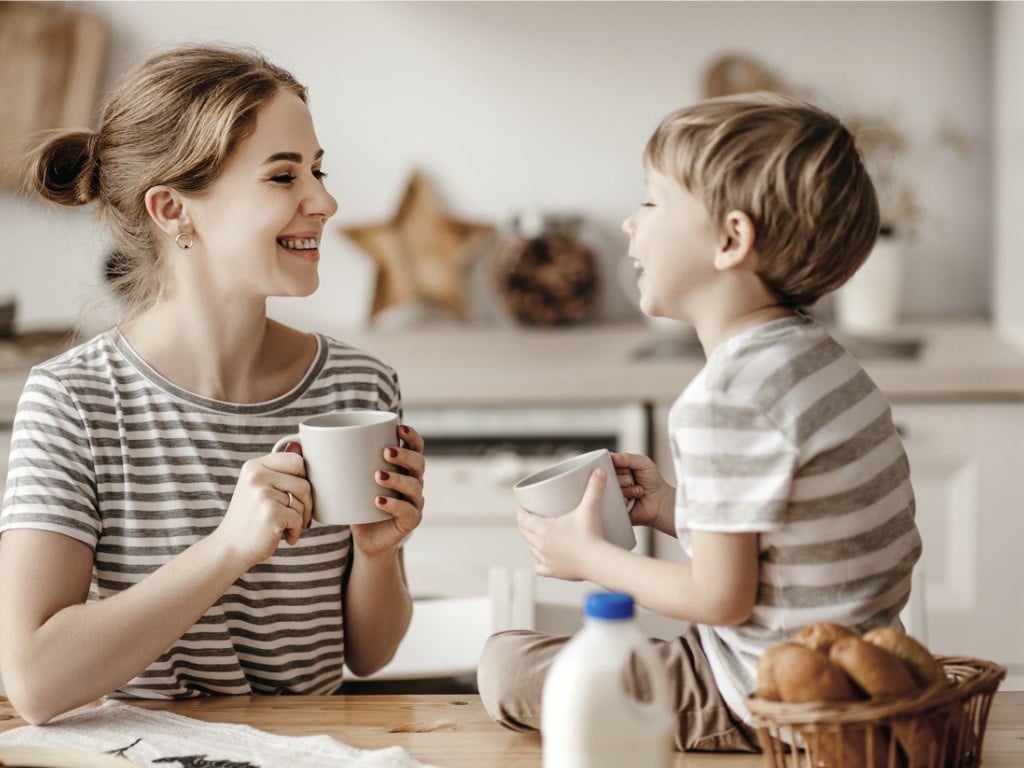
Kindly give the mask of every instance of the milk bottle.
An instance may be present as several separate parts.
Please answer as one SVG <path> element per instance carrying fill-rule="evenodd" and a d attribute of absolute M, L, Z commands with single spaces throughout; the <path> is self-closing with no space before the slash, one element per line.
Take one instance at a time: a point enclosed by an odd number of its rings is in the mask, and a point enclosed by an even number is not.
<path fill-rule="evenodd" d="M 562 649 L 553 662 L 542 691 L 541 727 L 544 768 L 668 768 L 672 758 L 674 721 L 668 696 L 665 667 L 635 624 L 633 598 L 623 593 L 603 592 L 588 594 L 584 603 L 584 626 Z M 636 654 L 650 681 L 652 701 L 642 703 L 627 693 L 624 686 L 624 673 L 632 653 Z"/>

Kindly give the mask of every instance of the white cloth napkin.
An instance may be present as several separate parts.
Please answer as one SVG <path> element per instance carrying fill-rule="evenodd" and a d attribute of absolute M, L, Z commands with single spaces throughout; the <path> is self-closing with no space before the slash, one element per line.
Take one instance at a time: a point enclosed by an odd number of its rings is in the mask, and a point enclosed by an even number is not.
<path fill-rule="evenodd" d="M 145 768 L 331 768 L 432 768 L 411 756 L 404 748 L 396 746 L 378 750 L 359 750 L 325 735 L 300 737 L 275 735 L 246 725 L 211 723 L 175 714 L 138 708 L 115 701 L 107 701 L 99 707 L 70 714 L 45 726 L 27 726 L 0 733 L 0 745 L 28 745 L 79 748 L 121 756 Z"/>

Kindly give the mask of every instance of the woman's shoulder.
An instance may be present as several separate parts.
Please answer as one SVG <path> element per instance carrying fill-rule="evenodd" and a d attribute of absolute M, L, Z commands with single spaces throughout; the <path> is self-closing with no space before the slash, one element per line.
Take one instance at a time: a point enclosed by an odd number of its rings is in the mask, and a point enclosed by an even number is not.
<path fill-rule="evenodd" d="M 108 378 L 113 361 L 120 357 L 116 342 L 116 329 L 111 329 L 100 333 L 89 339 L 81 342 L 34 366 L 31 370 L 30 377 L 41 377 L 61 380 L 102 375 Z"/>
<path fill-rule="evenodd" d="M 329 335 L 317 333 L 316 335 L 319 340 L 328 364 L 335 367 L 357 367 L 374 369 L 390 377 L 395 375 L 395 369 L 368 350 L 359 347 Z"/>

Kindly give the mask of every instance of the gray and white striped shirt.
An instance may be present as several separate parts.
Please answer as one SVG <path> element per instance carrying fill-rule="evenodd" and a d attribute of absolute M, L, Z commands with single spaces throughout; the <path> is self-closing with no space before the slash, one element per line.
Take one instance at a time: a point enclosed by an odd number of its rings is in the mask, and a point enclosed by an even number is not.
<path fill-rule="evenodd" d="M 855 359 L 812 318 L 797 315 L 766 323 L 729 339 L 709 357 L 706 365 L 674 404 L 668 420 L 677 479 L 676 530 L 683 548 L 690 554 L 690 531 L 759 533 L 759 588 L 752 617 L 740 626 L 699 627 L 702 643 L 726 703 L 743 718 L 750 718 L 742 699 L 756 688 L 756 660 L 770 646 L 789 639 L 803 624 L 828 620 L 860 630 L 895 624 L 909 596 L 912 568 L 922 553 L 907 459 L 884 396 Z"/>
<path fill-rule="evenodd" d="M 90 600 L 103 599 L 133 585 L 218 527 L 227 509 L 244 461 L 269 453 L 277 438 L 296 431 L 299 421 L 311 415 L 340 409 L 363 408 L 402 412 L 396 372 L 369 355 L 330 338 L 317 335 L 318 353 L 300 383 L 287 393 L 261 404 L 234 404 L 204 398 L 176 387 L 145 363 L 114 329 L 34 368 L 21 395 L 14 423 L 8 479 L 0 520 L 0 532 L 21 527 L 56 532 L 81 541 L 95 552 Z M 293 547 L 282 542 L 276 553 L 241 576 L 188 632 L 117 694 L 157 698 L 217 694 L 280 693 L 328 694 L 342 682 L 344 654 L 342 601 L 350 556 L 350 528 L 314 524 Z"/>

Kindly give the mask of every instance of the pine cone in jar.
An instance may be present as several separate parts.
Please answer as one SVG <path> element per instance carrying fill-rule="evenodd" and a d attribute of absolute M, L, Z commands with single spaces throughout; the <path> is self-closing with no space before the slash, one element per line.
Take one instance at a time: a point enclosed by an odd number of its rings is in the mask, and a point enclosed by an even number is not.
<path fill-rule="evenodd" d="M 594 254 L 577 240 L 558 234 L 518 240 L 506 246 L 498 256 L 497 274 L 498 290 L 509 309 L 519 322 L 534 325 L 557 325 L 578 322 L 585 318 L 596 300 L 599 286 L 597 261 Z"/>

